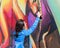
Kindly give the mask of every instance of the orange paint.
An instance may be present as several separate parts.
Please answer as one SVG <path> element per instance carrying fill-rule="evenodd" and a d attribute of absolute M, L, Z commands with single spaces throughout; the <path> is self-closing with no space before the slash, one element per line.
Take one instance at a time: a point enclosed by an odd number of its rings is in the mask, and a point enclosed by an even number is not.
<path fill-rule="evenodd" d="M 7 43 L 7 39 L 9 38 L 7 25 L 4 17 L 3 11 L 2 9 L 1 16 L 1 27 L 4 37 L 4 41 L 3 46 L 6 46 L 10 43 Z M 9 41 L 9 40 L 8 39 L 8 41 Z"/>

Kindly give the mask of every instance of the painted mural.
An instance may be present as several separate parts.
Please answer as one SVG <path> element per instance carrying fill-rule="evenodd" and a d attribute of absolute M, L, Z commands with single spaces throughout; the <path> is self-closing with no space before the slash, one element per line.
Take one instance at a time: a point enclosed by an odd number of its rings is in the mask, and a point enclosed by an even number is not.
<path fill-rule="evenodd" d="M 60 16 L 60 4 L 59 0 L 0 0 L 0 48 L 60 48 L 60 18 L 59 20 Z M 37 16 L 36 13 L 38 13 L 39 11 L 38 17 L 41 13 L 41 17 L 40 20 L 37 25 L 35 30 L 29 35 L 25 37 L 23 43 L 24 41 L 23 46 L 25 47 L 21 47 L 21 42 L 19 41 L 20 42 L 19 45 L 16 45 L 19 43 L 16 43 L 14 38 L 15 38 L 14 34 L 15 30 L 16 22 L 20 19 L 24 20 L 26 24 L 25 29 L 28 30 L 32 25 L 33 27 L 33 25 L 35 21 Z M 19 40 L 20 39 L 21 41 L 21 38 L 24 38 L 22 37 L 18 39 Z M 15 46 L 19 46 L 20 47 L 17 47 Z"/>

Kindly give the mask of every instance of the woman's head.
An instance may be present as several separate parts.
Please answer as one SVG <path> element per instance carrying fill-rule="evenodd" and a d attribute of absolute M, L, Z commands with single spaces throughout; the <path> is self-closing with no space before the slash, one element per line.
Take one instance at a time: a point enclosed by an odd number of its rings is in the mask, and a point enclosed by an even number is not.
<path fill-rule="evenodd" d="M 16 22 L 15 31 L 17 32 L 21 32 L 23 30 L 24 26 L 24 20 L 20 19 Z"/>

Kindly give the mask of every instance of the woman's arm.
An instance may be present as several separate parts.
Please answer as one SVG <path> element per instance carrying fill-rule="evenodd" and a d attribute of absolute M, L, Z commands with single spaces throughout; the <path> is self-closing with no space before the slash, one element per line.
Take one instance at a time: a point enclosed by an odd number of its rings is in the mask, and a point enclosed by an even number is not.
<path fill-rule="evenodd" d="M 24 32 L 24 33 L 26 36 L 31 34 L 36 28 L 40 19 L 37 17 L 36 18 L 36 19 L 34 23 L 29 29 Z"/>

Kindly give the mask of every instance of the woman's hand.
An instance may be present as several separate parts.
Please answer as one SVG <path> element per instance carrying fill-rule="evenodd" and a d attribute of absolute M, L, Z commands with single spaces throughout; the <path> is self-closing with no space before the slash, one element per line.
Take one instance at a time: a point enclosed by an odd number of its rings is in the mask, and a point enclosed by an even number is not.
<path fill-rule="evenodd" d="M 42 19 L 42 15 L 41 10 L 39 13 L 39 10 L 36 14 L 38 18 L 39 17 L 41 19 Z"/>
<path fill-rule="evenodd" d="M 29 0 L 29 5 L 34 15 L 37 15 L 39 18 L 42 14 L 42 9 L 41 7 L 39 12 L 38 10 L 38 6 L 37 2 L 33 2 L 33 0 Z M 40 8 L 41 6 L 41 1 L 40 3 Z"/>

